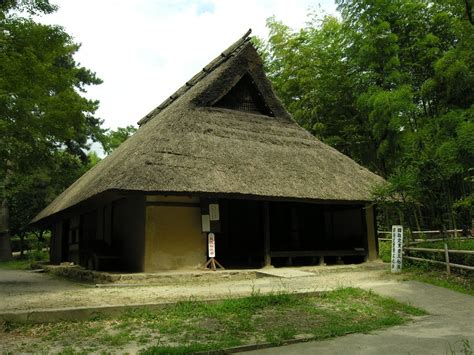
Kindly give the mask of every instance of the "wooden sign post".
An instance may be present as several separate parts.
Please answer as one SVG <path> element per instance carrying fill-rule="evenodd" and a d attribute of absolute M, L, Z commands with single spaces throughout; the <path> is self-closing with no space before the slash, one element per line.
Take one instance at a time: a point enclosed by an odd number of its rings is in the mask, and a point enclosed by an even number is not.
<path fill-rule="evenodd" d="M 391 265 L 391 273 L 400 273 L 402 270 L 402 263 L 403 255 L 402 257 L 403 245 L 403 226 L 398 225 L 394 225 L 392 228 L 392 242 Z"/>
<path fill-rule="evenodd" d="M 214 233 L 209 233 L 208 236 L 208 254 L 210 258 L 204 266 L 205 270 L 206 269 L 210 267 L 215 272 L 217 267 L 223 269 L 225 268 L 215 259 L 216 254 L 215 251 L 215 237 Z"/>

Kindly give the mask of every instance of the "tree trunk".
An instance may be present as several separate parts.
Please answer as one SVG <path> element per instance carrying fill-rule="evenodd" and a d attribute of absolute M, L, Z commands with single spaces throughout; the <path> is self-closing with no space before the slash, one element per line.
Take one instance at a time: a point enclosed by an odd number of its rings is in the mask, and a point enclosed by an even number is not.
<path fill-rule="evenodd" d="M 422 230 L 421 229 L 421 227 L 420 222 L 417 215 L 417 209 L 415 205 L 413 205 L 413 212 L 416 226 L 418 231 Z"/>
<path fill-rule="evenodd" d="M 472 0 L 465 0 L 465 4 L 466 14 L 470 23 L 473 25 L 474 25 L 474 20 L 472 11 L 473 5 Z"/>
<path fill-rule="evenodd" d="M 7 198 L 3 198 L 0 209 L 0 261 L 12 260 L 12 255 L 10 239 L 9 226 L 9 214 L 8 203 L 6 199 Z"/>

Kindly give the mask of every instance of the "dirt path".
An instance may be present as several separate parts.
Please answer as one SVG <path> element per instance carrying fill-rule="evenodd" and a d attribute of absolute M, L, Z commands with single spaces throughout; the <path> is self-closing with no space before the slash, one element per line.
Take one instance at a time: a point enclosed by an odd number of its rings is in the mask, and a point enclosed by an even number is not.
<path fill-rule="evenodd" d="M 0 270 L 0 312 L 9 312 L 23 310 L 115 305 L 156 303 L 193 298 L 200 299 L 211 299 L 221 297 L 249 295 L 255 292 L 279 292 L 283 291 L 298 292 L 322 291 L 344 286 L 349 286 L 369 288 L 373 286 L 388 285 L 398 282 L 387 277 L 385 270 L 379 267 L 370 269 L 362 268 L 355 268 L 348 270 L 326 272 L 321 268 L 309 269 L 313 276 L 289 278 L 265 277 L 252 280 L 223 280 L 216 277 L 216 281 L 159 286 L 107 287 L 96 288 L 92 285 L 85 285 L 54 277 L 47 274 L 41 274 L 24 271 Z"/>

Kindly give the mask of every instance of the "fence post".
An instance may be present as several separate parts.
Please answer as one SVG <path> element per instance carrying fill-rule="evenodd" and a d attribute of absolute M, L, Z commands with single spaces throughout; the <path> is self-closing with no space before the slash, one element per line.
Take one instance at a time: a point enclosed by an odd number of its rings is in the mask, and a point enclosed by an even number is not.
<path fill-rule="evenodd" d="M 444 243 L 445 257 L 446 264 L 447 274 L 450 275 L 450 266 L 449 255 L 447 243 Z"/>

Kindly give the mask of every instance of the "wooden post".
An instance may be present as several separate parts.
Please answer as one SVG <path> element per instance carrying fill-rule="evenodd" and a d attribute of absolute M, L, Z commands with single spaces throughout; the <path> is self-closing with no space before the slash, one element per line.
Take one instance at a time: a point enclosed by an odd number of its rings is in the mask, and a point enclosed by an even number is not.
<path fill-rule="evenodd" d="M 268 267 L 271 266 L 270 245 L 270 221 L 269 204 L 268 200 L 263 202 L 263 206 L 264 230 L 264 267 Z"/>
<path fill-rule="evenodd" d="M 447 243 L 444 243 L 445 258 L 447 274 L 450 275 L 450 264 L 448 248 Z"/>
<path fill-rule="evenodd" d="M 374 211 L 374 206 L 367 206 L 365 209 L 365 214 L 366 226 L 367 238 L 368 256 L 368 260 L 371 261 L 375 260 L 377 257 L 377 250 L 376 231 Z"/>

